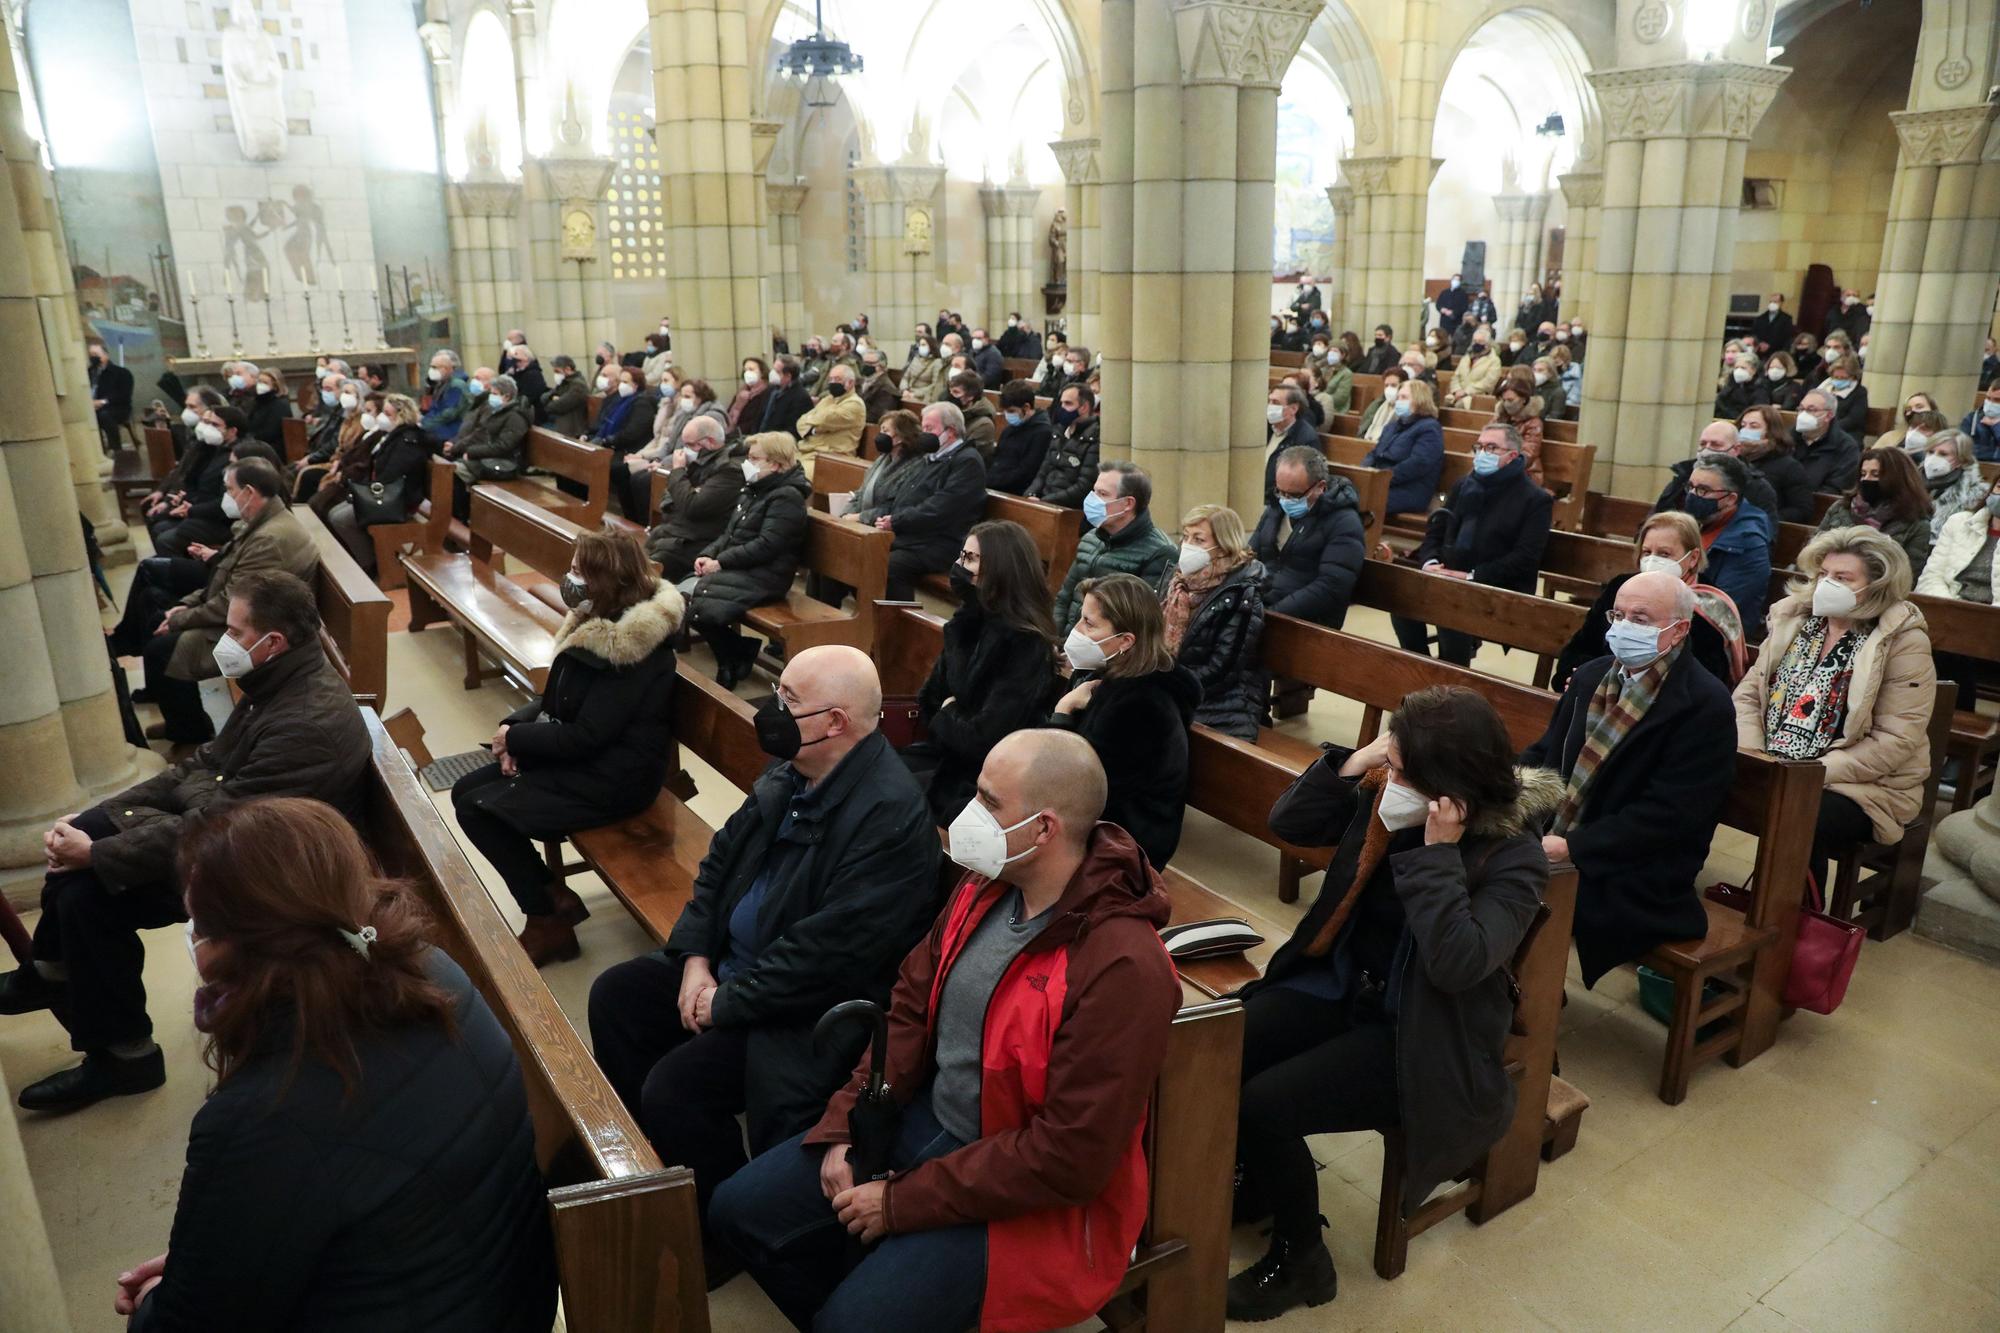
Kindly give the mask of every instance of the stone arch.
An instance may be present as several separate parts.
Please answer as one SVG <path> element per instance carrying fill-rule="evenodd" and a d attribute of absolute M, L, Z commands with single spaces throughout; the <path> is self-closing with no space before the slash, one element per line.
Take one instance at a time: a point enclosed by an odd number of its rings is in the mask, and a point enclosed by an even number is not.
<path fill-rule="evenodd" d="M 1347 97 L 1354 126 L 1354 153 L 1361 156 L 1391 153 L 1395 129 L 1394 109 L 1391 93 L 1373 44 L 1359 18 L 1344 0 L 1327 0 L 1308 28 L 1302 49 L 1311 49 L 1330 71 L 1334 80 Z"/>
<path fill-rule="evenodd" d="M 1524 45 L 1553 72 L 1565 122 L 1565 137 L 1573 147 L 1573 171 L 1599 170 L 1603 144 L 1601 111 L 1588 75 L 1598 64 L 1568 20 L 1537 4 L 1520 4 L 1497 10 L 1465 30 L 1438 66 L 1438 87 L 1440 99 L 1450 74 L 1466 51 L 1495 44 L 1518 50 Z M 1436 123 L 1435 107 L 1430 122 Z"/>
<path fill-rule="evenodd" d="M 448 168 L 455 179 L 481 171 L 474 142 L 484 123 L 485 150 L 491 158 L 488 168 L 510 177 L 519 177 L 522 169 L 523 144 L 517 96 L 517 69 L 511 34 L 505 12 L 497 6 L 481 4 L 467 12 L 457 43 L 459 53 L 454 101 L 447 119 L 451 129 L 446 146 Z"/>
<path fill-rule="evenodd" d="M 645 0 L 552 0 L 543 48 L 547 112 L 558 127 L 569 115 L 568 101 L 574 95 L 576 117 L 593 152 L 604 153 L 610 146 L 611 89 L 634 47 L 649 37 L 650 7 Z M 608 49 L 617 52 L 607 65 L 603 53 Z"/>

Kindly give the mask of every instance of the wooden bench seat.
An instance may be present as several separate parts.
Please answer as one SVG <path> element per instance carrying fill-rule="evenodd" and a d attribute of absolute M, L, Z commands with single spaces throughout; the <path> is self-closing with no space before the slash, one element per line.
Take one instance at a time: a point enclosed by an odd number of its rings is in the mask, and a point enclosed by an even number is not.
<path fill-rule="evenodd" d="M 464 553 L 424 550 L 400 556 L 409 583 L 410 629 L 416 632 L 447 619 L 458 628 L 464 641 L 466 689 L 477 688 L 484 680 L 504 673 L 537 694 L 543 687 L 554 656 L 554 636 L 564 618 L 561 612 L 499 570 L 495 552 L 513 557 L 552 580 L 566 573 L 581 527 L 559 515 L 482 483 L 473 490 L 471 508 L 471 549 Z M 498 669 L 484 668 L 482 658 L 495 660 Z"/>
<path fill-rule="evenodd" d="M 316 607 L 321 620 L 321 646 L 359 701 L 380 711 L 386 704 L 388 622 L 392 604 L 316 514 L 302 507 L 296 512 L 314 541 L 319 559 L 313 586 Z"/>
<path fill-rule="evenodd" d="M 154 491 L 172 470 L 175 464 L 171 431 L 161 427 L 145 427 L 142 436 L 143 450 L 118 450 L 114 457 L 111 485 L 122 512 L 136 514 L 136 502 Z"/>
<path fill-rule="evenodd" d="M 577 440 L 544 427 L 532 427 L 526 441 L 525 464 L 530 473 L 513 479 L 484 481 L 478 484 L 503 491 L 564 516 L 586 529 L 601 523 L 608 503 L 613 450 L 602 446 Z M 535 473 L 568 480 L 585 489 L 585 495 L 579 498 Z"/>
<path fill-rule="evenodd" d="M 426 497 L 404 523 L 372 525 L 366 529 L 375 551 L 378 584 L 385 592 L 406 586 L 406 575 L 400 557 L 405 551 L 418 549 L 437 554 L 444 554 L 454 527 L 461 528 L 460 550 L 469 542 L 469 533 L 452 517 L 453 467 L 448 461 L 434 457 L 427 468 L 428 490 Z"/>
<path fill-rule="evenodd" d="M 1367 560 L 1355 587 L 1352 603 L 1464 633 L 1537 655 L 1533 684 L 1547 686 L 1556 659 L 1585 622 L 1589 608 L 1575 603 L 1555 602 L 1545 598 L 1433 574 L 1383 560 Z"/>
<path fill-rule="evenodd" d="M 1542 452 L 1543 484 L 1555 497 L 1551 526 L 1574 531 L 1582 522 L 1596 451 L 1596 446 L 1545 440 Z M 1334 461 L 1359 466 L 1375 444 L 1360 436 L 1358 414 L 1340 414 L 1325 424 L 1321 434 L 1322 446 Z M 1471 457 L 1479 432 L 1445 429 L 1445 454 L 1438 487 L 1438 502 L 1472 470 Z M 1421 515 L 1413 515 L 1390 527 L 1421 535 Z"/>
<path fill-rule="evenodd" d="M 888 532 L 835 520 L 823 512 L 811 511 L 802 567 L 855 588 L 853 610 L 827 605 L 794 586 L 784 600 L 752 608 L 741 623 L 764 636 L 787 656 L 823 644 L 842 644 L 868 651 L 872 643 L 876 603 L 886 594 L 888 554 L 893 538 Z"/>

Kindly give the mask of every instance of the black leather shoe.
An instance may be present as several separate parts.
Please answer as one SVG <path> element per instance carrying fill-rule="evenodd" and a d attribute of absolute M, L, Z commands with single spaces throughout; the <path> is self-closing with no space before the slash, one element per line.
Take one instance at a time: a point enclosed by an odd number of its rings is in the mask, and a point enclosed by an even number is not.
<path fill-rule="evenodd" d="M 1329 1251 L 1317 1235 L 1303 1245 L 1275 1236 L 1265 1257 L 1227 1282 L 1226 1317 L 1233 1321 L 1260 1322 L 1273 1319 L 1301 1305 L 1313 1308 L 1333 1301 L 1337 1294 L 1337 1274 Z"/>
<path fill-rule="evenodd" d="M 163 1050 L 157 1048 L 148 1055 L 124 1060 L 104 1052 L 89 1052 L 79 1066 L 58 1072 L 24 1088 L 16 1099 L 21 1108 L 34 1111 L 60 1111 L 78 1109 L 109 1097 L 137 1094 L 159 1088 L 165 1081 Z"/>
<path fill-rule="evenodd" d="M 0 976 L 0 1015 L 24 1014 L 50 1008 L 64 989 L 61 984 L 48 981 L 30 964 Z"/>

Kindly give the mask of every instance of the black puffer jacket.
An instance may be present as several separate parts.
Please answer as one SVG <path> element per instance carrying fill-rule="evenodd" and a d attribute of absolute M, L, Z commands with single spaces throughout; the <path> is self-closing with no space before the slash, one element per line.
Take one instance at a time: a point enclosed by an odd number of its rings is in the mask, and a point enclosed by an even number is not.
<path fill-rule="evenodd" d="M 735 513 L 722 533 L 700 553 L 721 563 L 721 571 L 705 577 L 696 585 L 689 609 L 690 618 L 730 624 L 753 607 L 781 599 L 789 592 L 806 541 L 811 484 L 803 469 L 796 464 L 788 471 L 745 484 L 739 496 Z"/>
<path fill-rule="evenodd" d="M 1097 479 L 1100 449 L 1100 418 L 1093 416 L 1073 423 L 1067 432 L 1054 434 L 1026 495 L 1056 506 L 1079 508 Z"/>
<path fill-rule="evenodd" d="M 408 519 L 426 497 L 429 465 L 432 455 L 429 441 L 419 425 L 412 423 L 397 426 L 372 447 L 368 460 L 370 480 L 388 489 L 400 480 L 403 484 L 404 520 Z"/>
<path fill-rule="evenodd" d="M 1347 478 L 1335 476 L 1319 500 L 1293 526 L 1281 547 L 1277 538 L 1284 511 L 1275 504 L 1268 507 L 1259 520 L 1251 547 L 1265 568 L 1264 600 L 1266 609 L 1340 629 L 1365 557 L 1365 525 L 1358 509 L 1358 494 Z"/>
<path fill-rule="evenodd" d="M 1038 633 L 990 618 L 976 596 L 963 603 L 943 629 L 943 647 L 919 695 L 919 716 L 928 728 L 928 739 L 904 751 L 913 759 L 936 758 L 927 796 L 934 821 L 946 826 L 971 799 L 978 774 L 991 748 L 1011 732 L 1041 726 L 1054 702 L 1057 683 L 1052 645 Z"/>
<path fill-rule="evenodd" d="M 772 765 L 711 841 L 686 906 L 662 950 L 669 958 L 691 954 L 727 961 L 730 915 L 770 863 L 783 868 L 769 879 L 756 919 L 765 946 L 715 990 L 710 1014 L 717 1029 L 748 1030 L 746 1098 L 750 1148 L 757 1153 L 813 1125 L 861 1052 L 862 1033 L 852 1028 L 847 1040 L 819 1047 L 813 1027 L 831 1005 L 862 997 L 886 1006 L 900 960 L 920 940 L 941 906 L 938 882 L 939 841 L 920 786 L 879 731 L 866 738 L 822 781 L 794 819 L 781 850 L 777 837 L 801 781 L 789 762 Z"/>
<path fill-rule="evenodd" d="M 203 1103 L 193 1120 L 163 1280 L 140 1305 L 128 1327 L 138 1333 L 185 1329 L 296 1330 L 314 1333 L 529 1333 L 550 1328 L 556 1305 L 554 1246 L 523 1080 L 510 1038 L 462 970 L 439 949 L 426 954 L 426 969 L 451 1006 L 456 1034 L 435 1023 L 357 1036 L 358 1084 L 348 1090 L 333 1067 L 309 1059 L 293 1070 L 286 1033 L 273 1038 Z"/>
<path fill-rule="evenodd" d="M 991 466 L 988 470 L 987 483 L 989 488 L 1019 495 L 1035 480 L 1047 455 L 1054 433 L 1046 411 L 1034 410 L 1017 426 L 1004 425 L 996 440 Z"/>
<path fill-rule="evenodd" d="M 517 778 L 478 788 L 471 799 L 528 836 L 544 840 L 629 817 L 653 804 L 664 780 L 671 742 L 669 707 L 676 672 L 671 640 L 683 621 L 682 597 L 671 584 L 662 581 L 651 599 L 629 608 L 615 620 L 570 612 L 556 638 L 557 652 L 542 695 L 507 717 L 506 747 L 520 766 Z"/>
<path fill-rule="evenodd" d="M 1260 665 L 1259 649 L 1266 608 L 1263 593 L 1265 569 L 1255 557 L 1243 560 L 1191 613 L 1176 656 L 1179 663 L 1193 674 L 1203 692 L 1193 720 L 1231 736 L 1254 741 L 1264 713 L 1269 678 Z M 1181 575 L 1171 575 L 1166 596 L 1172 596 Z"/>
<path fill-rule="evenodd" d="M 1071 728 L 1090 741 L 1106 771 L 1108 799 L 1102 819 L 1125 828 L 1156 869 L 1167 865 L 1181 837 L 1189 777 L 1188 729 L 1201 698 L 1201 686 L 1187 667 L 1178 666 L 1136 677 L 1110 677 L 1087 671 L 1075 672 L 1067 683 L 1071 689 L 1093 679 L 1101 681 L 1093 699 L 1075 714 L 1051 713 L 1050 726 Z"/>
<path fill-rule="evenodd" d="M 1473 582 L 1533 594 L 1540 562 L 1550 532 L 1553 497 L 1526 475 L 1524 458 L 1519 457 L 1487 478 L 1468 474 L 1449 493 L 1445 508 L 1432 514 L 1426 536 L 1414 557 L 1419 566 L 1434 559 L 1448 569 L 1471 572 Z"/>
<path fill-rule="evenodd" d="M 292 404 L 285 395 L 277 393 L 252 395 L 247 405 L 242 405 L 247 421 L 247 434 L 271 446 L 283 459 L 284 455 L 283 422 L 293 416 Z M 339 415 L 337 409 L 328 412 L 325 416 L 337 422 Z M 329 438 L 336 444 L 338 428 L 336 424 Z M 316 452 L 319 441 L 316 436 L 312 442 L 312 452 Z M 332 449 L 330 443 L 322 460 L 331 457 Z"/>
<path fill-rule="evenodd" d="M 691 572 L 693 560 L 722 533 L 729 522 L 745 484 L 742 466 L 748 451 L 740 439 L 717 450 L 705 450 L 687 464 L 669 473 L 667 489 L 661 508 L 661 521 L 647 533 L 647 553 L 662 566 L 669 578 L 679 580 Z"/>

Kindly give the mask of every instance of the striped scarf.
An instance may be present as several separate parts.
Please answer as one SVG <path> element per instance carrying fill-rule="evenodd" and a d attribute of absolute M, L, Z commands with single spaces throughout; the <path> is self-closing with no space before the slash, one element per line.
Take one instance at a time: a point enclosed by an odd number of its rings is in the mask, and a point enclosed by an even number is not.
<path fill-rule="evenodd" d="M 1615 660 L 1605 673 L 1592 696 L 1587 715 L 1587 734 L 1568 779 L 1550 831 L 1555 836 L 1567 835 L 1581 813 L 1590 782 L 1605 759 L 1650 709 L 1668 672 L 1685 649 L 1685 639 L 1635 677 L 1628 677 Z"/>

